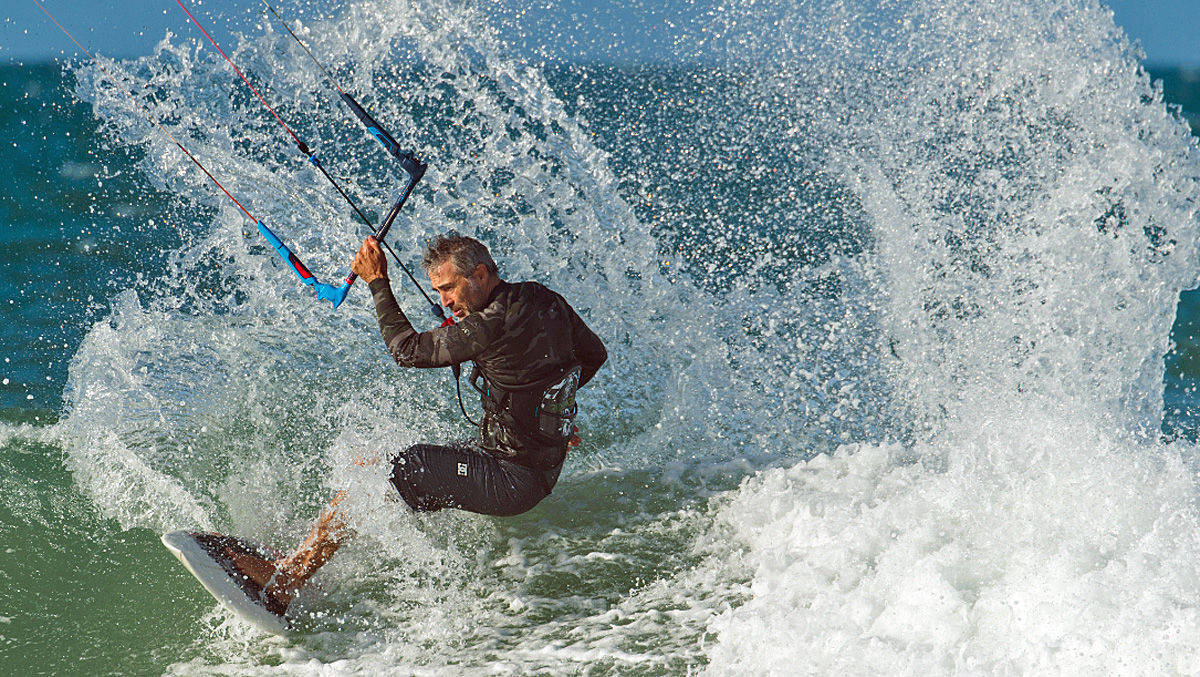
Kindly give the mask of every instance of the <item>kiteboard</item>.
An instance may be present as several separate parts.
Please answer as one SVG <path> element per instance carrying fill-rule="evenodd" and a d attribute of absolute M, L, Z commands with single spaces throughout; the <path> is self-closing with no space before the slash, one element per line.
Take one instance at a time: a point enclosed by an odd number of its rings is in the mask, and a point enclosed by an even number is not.
<path fill-rule="evenodd" d="M 222 606 L 243 620 L 264 631 L 283 636 L 291 627 L 285 615 L 285 606 L 264 593 L 262 587 L 239 572 L 232 562 L 232 555 L 238 553 L 269 559 L 277 559 L 280 554 L 267 547 L 248 540 L 217 533 L 177 531 L 161 536 L 163 544 Z"/>

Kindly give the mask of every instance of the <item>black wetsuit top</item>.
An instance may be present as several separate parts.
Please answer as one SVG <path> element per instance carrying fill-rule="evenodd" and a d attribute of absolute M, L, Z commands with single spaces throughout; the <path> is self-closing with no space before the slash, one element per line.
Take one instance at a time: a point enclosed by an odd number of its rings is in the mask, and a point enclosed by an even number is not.
<path fill-rule="evenodd" d="M 483 379 L 484 420 L 479 445 L 495 456 L 538 471 L 556 471 L 565 459 L 566 437 L 548 437 L 532 425 L 534 414 L 531 408 L 539 401 L 544 390 L 576 366 L 580 367 L 579 386 L 588 382 L 607 358 L 605 347 L 562 296 L 535 282 L 510 283 L 501 281 L 486 300 L 484 307 L 450 326 L 417 332 L 398 306 L 387 279 L 379 278 L 370 284 L 384 341 L 393 358 L 403 366 L 433 368 L 473 361 Z"/>

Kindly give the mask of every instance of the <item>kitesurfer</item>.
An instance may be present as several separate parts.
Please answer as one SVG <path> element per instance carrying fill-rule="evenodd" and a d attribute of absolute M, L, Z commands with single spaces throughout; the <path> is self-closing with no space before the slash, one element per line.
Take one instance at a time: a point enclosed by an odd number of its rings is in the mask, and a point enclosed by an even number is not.
<path fill-rule="evenodd" d="M 401 500 L 415 511 L 432 511 L 450 507 L 493 516 L 513 516 L 530 510 L 552 492 L 569 448 L 580 443 L 573 425 L 576 389 L 590 381 L 608 355 L 603 344 L 562 296 L 535 282 L 510 283 L 502 280 L 486 246 L 474 238 L 452 234 L 434 239 L 425 250 L 422 265 L 442 303 L 459 322 L 418 333 L 401 310 L 391 290 L 386 261 L 375 238 L 368 237 L 353 260 L 352 270 L 370 286 L 385 346 L 401 366 L 431 368 L 473 362 L 471 381 L 480 392 L 483 414 L 479 435 L 475 440 L 446 444 L 416 444 L 391 457 L 390 481 Z M 332 556 L 351 534 L 337 509 L 346 492 L 339 492 L 305 541 L 289 555 L 275 562 L 230 552 L 239 571 L 262 590 L 263 601 L 278 609 L 286 608 L 298 589 Z"/>

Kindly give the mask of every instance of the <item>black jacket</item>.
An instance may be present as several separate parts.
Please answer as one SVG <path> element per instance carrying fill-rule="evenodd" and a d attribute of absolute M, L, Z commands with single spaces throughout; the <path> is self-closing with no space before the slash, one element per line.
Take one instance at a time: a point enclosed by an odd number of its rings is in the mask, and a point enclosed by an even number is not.
<path fill-rule="evenodd" d="M 535 408 L 547 386 L 558 382 L 572 367 L 580 366 L 579 386 L 588 382 L 608 357 L 604 345 L 562 296 L 535 282 L 511 283 L 501 281 L 486 301 L 484 307 L 450 326 L 417 332 L 400 309 L 386 279 L 378 279 L 370 284 L 385 345 L 398 363 L 404 366 L 433 368 L 473 361 L 484 381 L 485 423 L 480 442 L 485 448 L 525 465 L 542 469 L 559 466 L 565 454 L 566 439 L 550 439 L 532 429 Z"/>

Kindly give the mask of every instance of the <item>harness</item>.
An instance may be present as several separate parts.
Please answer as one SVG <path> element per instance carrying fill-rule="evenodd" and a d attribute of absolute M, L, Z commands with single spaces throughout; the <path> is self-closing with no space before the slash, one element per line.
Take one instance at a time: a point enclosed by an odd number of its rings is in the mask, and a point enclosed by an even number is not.
<path fill-rule="evenodd" d="M 488 451 L 502 455 L 522 464 L 542 470 L 557 468 L 563 462 L 577 412 L 576 394 L 581 374 L 581 366 L 576 364 L 547 380 L 528 388 L 516 389 L 503 388 L 485 376 L 475 363 L 468 381 L 480 394 L 484 414 L 480 426 L 480 445 Z"/>

